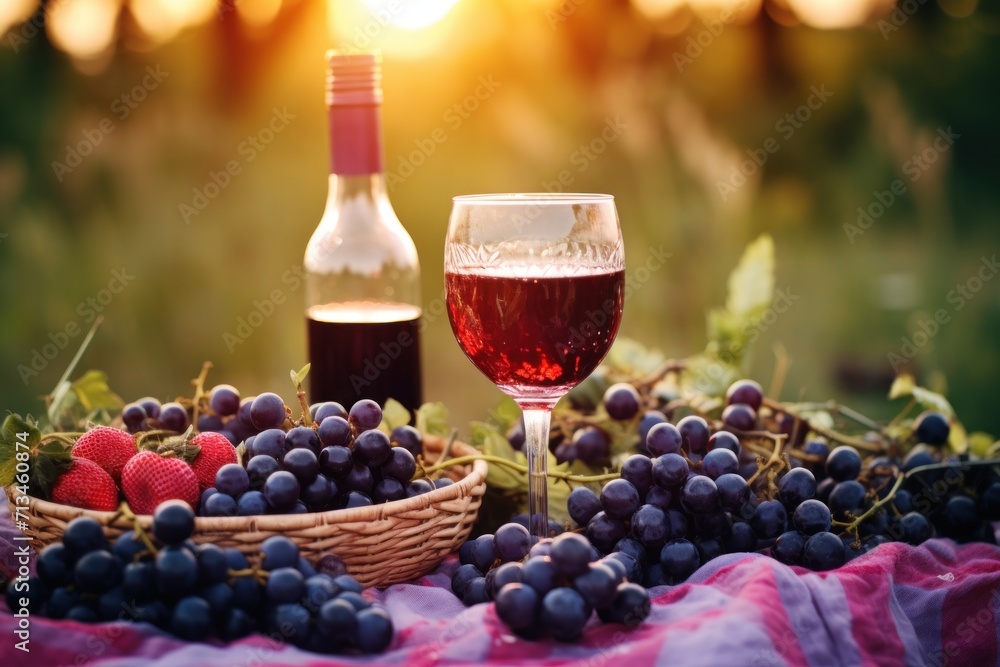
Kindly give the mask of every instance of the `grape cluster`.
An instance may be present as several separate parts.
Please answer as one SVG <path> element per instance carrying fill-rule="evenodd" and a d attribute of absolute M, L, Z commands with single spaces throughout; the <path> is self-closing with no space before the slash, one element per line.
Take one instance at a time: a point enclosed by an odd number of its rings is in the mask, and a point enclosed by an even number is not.
<path fill-rule="evenodd" d="M 302 513 L 372 505 L 420 495 L 449 482 L 433 482 L 423 479 L 413 480 L 417 466 L 415 456 L 422 451 L 423 441 L 419 430 L 407 425 L 398 427 L 389 435 L 378 429 L 383 413 L 376 402 L 366 399 L 360 400 L 347 411 L 337 402 L 326 402 L 311 406 L 310 413 L 315 426 L 294 426 L 286 431 L 282 427 L 287 410 L 279 396 L 265 393 L 254 398 L 247 413 L 257 431 L 244 439 L 244 465 L 228 464 L 218 470 L 214 486 L 203 491 L 200 508 L 204 516 L 218 516 Z"/>
<path fill-rule="evenodd" d="M 362 598 L 362 586 L 347 574 L 340 559 L 330 554 L 319 561 L 320 571 L 299 554 L 296 544 L 283 536 L 270 537 L 261 544 L 260 559 L 262 570 L 252 570 L 242 552 L 209 544 L 195 545 L 190 539 L 194 529 L 194 511 L 181 501 L 162 503 L 155 512 L 152 531 L 157 543 L 134 531 L 127 531 L 110 544 L 98 522 L 88 517 L 76 518 L 67 525 L 62 542 L 51 543 L 38 554 L 37 575 L 28 579 L 26 592 L 8 584 L 5 597 L 10 610 L 21 608 L 21 598 L 28 595 L 29 611 L 49 618 L 93 622 L 117 620 L 147 622 L 189 641 L 203 641 L 213 636 L 229 641 L 259 631 L 309 650 L 328 654 L 354 649 L 367 653 L 382 652 L 393 639 L 393 626 L 386 612 Z"/>
<path fill-rule="evenodd" d="M 578 639 L 595 610 L 603 622 L 637 625 L 649 615 L 651 606 L 649 595 L 643 587 L 632 582 L 641 574 L 638 564 L 630 555 L 619 553 L 604 557 L 581 535 L 570 532 L 533 543 L 528 530 L 520 524 L 508 523 L 500 527 L 495 534 L 487 534 L 465 543 L 459 551 L 460 566 L 452 576 L 452 591 L 468 605 L 495 601 L 496 614 L 513 632 L 525 638 L 537 639 L 547 632 L 555 639 L 569 642 Z"/>

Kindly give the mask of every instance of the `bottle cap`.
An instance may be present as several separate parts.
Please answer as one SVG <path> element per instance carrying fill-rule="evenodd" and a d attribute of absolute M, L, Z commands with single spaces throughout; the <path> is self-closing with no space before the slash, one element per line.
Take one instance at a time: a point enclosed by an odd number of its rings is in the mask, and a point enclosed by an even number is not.
<path fill-rule="evenodd" d="M 326 104 L 331 106 L 380 105 L 382 101 L 382 57 L 380 52 L 346 52 L 331 50 L 326 53 L 328 63 L 326 93 Z"/>

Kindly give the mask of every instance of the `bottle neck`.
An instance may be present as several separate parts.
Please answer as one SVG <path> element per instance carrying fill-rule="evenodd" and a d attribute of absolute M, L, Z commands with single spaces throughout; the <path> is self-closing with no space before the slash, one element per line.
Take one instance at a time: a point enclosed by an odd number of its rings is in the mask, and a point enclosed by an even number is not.
<path fill-rule="evenodd" d="M 371 203 L 376 209 L 380 203 L 387 199 L 385 178 L 382 173 L 369 173 L 350 175 L 331 173 L 329 177 L 329 183 L 327 209 L 341 209 L 350 202 L 359 200 L 363 204 Z"/>
<path fill-rule="evenodd" d="M 346 178 L 364 177 L 380 174 L 384 171 L 382 149 L 381 112 L 379 104 L 355 105 L 335 105 L 328 107 L 331 166 L 331 174 Z"/>

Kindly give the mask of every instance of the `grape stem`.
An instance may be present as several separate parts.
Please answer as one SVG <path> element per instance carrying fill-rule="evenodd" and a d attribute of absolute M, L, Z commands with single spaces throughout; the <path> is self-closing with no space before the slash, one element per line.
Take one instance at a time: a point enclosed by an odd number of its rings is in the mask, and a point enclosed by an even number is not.
<path fill-rule="evenodd" d="M 769 437 L 775 441 L 775 446 L 768 459 L 763 466 L 759 466 L 757 471 L 747 480 L 747 485 L 752 486 L 755 481 L 766 471 L 778 464 L 785 465 L 785 461 L 782 458 L 782 452 L 784 444 L 785 435 L 777 435 L 764 432 L 746 432 L 747 435 L 753 434 L 758 435 L 765 433 Z"/>
<path fill-rule="evenodd" d="M 202 400 L 206 395 L 204 389 L 205 382 L 208 372 L 213 366 L 212 361 L 205 361 L 198 376 L 190 382 L 195 388 L 195 394 L 193 400 L 193 407 L 192 424 L 197 424 L 199 414 Z"/>
<path fill-rule="evenodd" d="M 155 555 L 159 552 L 146 532 L 139 523 L 138 518 L 131 510 L 126 501 L 122 502 L 116 515 L 112 518 L 112 523 L 120 516 L 132 522 L 135 533 L 151 553 Z"/>
<path fill-rule="evenodd" d="M 423 469 L 424 475 L 427 476 L 432 473 L 449 467 L 463 465 L 479 460 L 507 467 L 523 474 L 528 475 L 528 467 L 498 456 L 478 454 L 463 456 L 443 461 Z M 600 475 L 587 476 L 549 470 L 546 476 L 568 482 L 585 483 L 606 481 L 620 478 L 620 473 L 608 473 Z"/>
<path fill-rule="evenodd" d="M 881 453 L 883 448 L 878 445 L 856 437 L 848 436 L 813 423 L 801 416 L 799 412 L 780 402 L 765 397 L 764 404 L 776 411 L 784 412 L 807 424 L 811 430 L 832 440 L 839 443 L 849 445 L 861 450 L 873 453 Z M 829 403 L 817 404 L 825 408 L 853 419 L 860 418 L 878 428 L 872 421 L 860 414 L 830 401 Z"/>

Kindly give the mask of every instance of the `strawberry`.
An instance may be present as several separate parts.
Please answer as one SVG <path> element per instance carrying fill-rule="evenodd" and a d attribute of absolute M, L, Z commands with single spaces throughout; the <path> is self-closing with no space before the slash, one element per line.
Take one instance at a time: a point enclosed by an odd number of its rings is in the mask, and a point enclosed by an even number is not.
<path fill-rule="evenodd" d="M 182 459 L 174 457 L 164 457 L 152 451 L 142 451 L 135 455 L 126 465 L 122 473 L 121 488 L 134 514 L 151 515 L 159 504 L 167 500 L 178 499 L 185 501 L 192 507 L 197 507 L 200 495 L 198 479 L 191 467 Z"/>
<path fill-rule="evenodd" d="M 122 471 L 126 464 L 137 452 L 137 446 L 133 435 L 121 430 L 106 426 L 97 426 L 86 433 L 77 440 L 72 449 L 72 456 L 76 458 L 89 459 L 105 470 L 113 479 L 116 483 L 120 482 Z"/>
<path fill-rule="evenodd" d="M 221 433 L 205 431 L 191 439 L 190 444 L 200 446 L 200 451 L 191 463 L 191 467 L 199 480 L 201 491 L 215 486 L 216 473 L 222 466 L 231 463 L 238 463 L 235 449 L 229 440 Z"/>
<path fill-rule="evenodd" d="M 105 511 L 115 511 L 118 505 L 118 489 L 112 477 L 98 464 L 85 458 L 74 458 L 71 467 L 56 480 L 51 492 L 52 502 L 90 510 Z"/>

